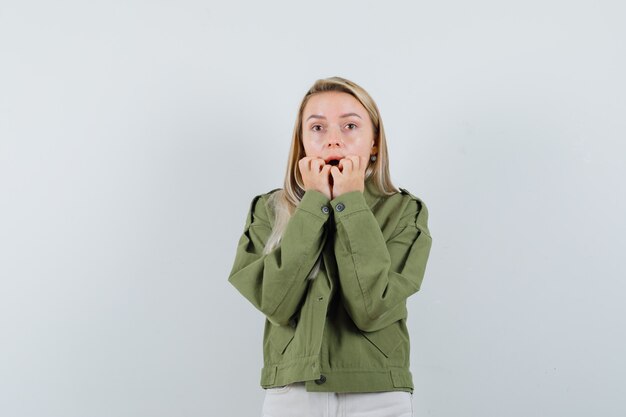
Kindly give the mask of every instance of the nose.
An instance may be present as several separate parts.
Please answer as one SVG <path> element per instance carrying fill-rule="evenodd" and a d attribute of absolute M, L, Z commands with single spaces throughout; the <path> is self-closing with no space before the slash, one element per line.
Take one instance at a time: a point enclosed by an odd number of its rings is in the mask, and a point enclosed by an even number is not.
<path fill-rule="evenodd" d="M 328 139 L 327 146 L 330 147 L 334 147 L 341 146 L 343 145 L 343 141 L 341 136 L 341 132 L 339 127 L 333 127 L 335 128 L 330 128 L 328 132 Z"/>

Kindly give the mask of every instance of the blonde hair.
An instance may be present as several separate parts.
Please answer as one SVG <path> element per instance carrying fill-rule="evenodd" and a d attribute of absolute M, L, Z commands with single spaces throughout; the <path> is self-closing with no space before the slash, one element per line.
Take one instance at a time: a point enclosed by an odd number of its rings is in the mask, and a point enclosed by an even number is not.
<path fill-rule="evenodd" d="M 278 245 L 290 218 L 303 196 L 305 191 L 298 165 L 298 161 L 306 156 L 302 140 L 302 119 L 304 109 L 309 99 L 315 94 L 332 91 L 348 93 L 358 100 L 367 111 L 372 122 L 374 133 L 374 144 L 377 148 L 377 157 L 375 162 L 370 161 L 365 173 L 365 179 L 371 178 L 376 189 L 383 195 L 390 195 L 399 192 L 390 180 L 388 154 L 385 134 L 381 117 L 376 103 L 364 89 L 355 83 L 344 78 L 335 76 L 328 78 L 316 80 L 312 87 L 307 91 L 300 105 L 293 132 L 286 175 L 283 188 L 270 194 L 268 200 L 268 208 L 274 217 L 274 226 L 264 248 L 264 253 L 268 253 Z M 308 277 L 314 277 L 317 273 L 320 265 L 319 259 Z"/>

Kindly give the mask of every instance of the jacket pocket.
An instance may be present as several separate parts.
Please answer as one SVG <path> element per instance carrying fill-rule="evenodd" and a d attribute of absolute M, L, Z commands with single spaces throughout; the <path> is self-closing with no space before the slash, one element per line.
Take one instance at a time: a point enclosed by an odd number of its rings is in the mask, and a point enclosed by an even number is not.
<path fill-rule="evenodd" d="M 393 353 L 407 337 L 403 333 L 399 326 L 399 322 L 396 322 L 382 329 L 371 332 L 360 331 L 363 336 L 373 345 L 388 359 Z"/>

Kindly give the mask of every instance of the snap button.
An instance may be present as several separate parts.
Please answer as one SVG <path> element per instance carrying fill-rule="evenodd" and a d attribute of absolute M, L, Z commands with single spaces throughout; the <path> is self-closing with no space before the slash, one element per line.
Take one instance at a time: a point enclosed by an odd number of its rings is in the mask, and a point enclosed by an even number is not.
<path fill-rule="evenodd" d="M 345 205 L 342 203 L 338 203 L 336 206 L 336 210 L 340 212 L 345 208 Z"/>
<path fill-rule="evenodd" d="M 329 212 L 329 208 L 326 206 L 322 206 L 321 209 L 323 213 L 328 214 Z"/>
<path fill-rule="evenodd" d="M 315 380 L 315 383 L 318 385 L 320 385 L 326 382 L 326 378 L 325 375 L 321 375 L 319 379 Z"/>

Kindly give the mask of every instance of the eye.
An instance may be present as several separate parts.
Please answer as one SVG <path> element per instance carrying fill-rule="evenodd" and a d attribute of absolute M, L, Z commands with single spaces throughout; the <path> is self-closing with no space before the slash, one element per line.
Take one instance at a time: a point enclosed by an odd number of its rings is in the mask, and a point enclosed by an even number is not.
<path fill-rule="evenodd" d="M 349 130 L 353 130 L 356 129 L 357 125 L 353 123 L 350 123 L 346 126 L 355 126 Z"/>
<path fill-rule="evenodd" d="M 314 131 L 318 131 L 320 130 L 316 129 L 318 126 L 321 130 L 321 126 L 319 125 L 314 125 L 310 128 Z"/>

